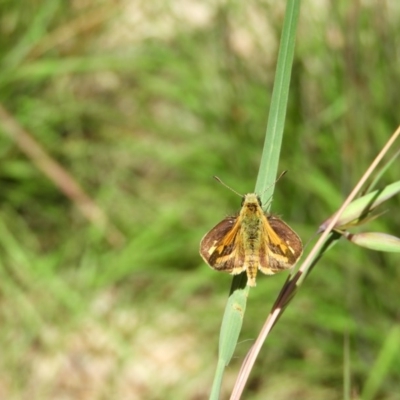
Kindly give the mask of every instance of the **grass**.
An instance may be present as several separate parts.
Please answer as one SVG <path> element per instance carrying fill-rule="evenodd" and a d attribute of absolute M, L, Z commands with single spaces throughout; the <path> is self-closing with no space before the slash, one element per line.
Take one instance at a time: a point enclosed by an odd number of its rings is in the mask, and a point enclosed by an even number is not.
<path fill-rule="evenodd" d="M 179 11 L 166 3 L 162 10 L 153 2 L 134 5 L 103 2 L 57 5 L 50 0 L 20 8 L 15 2 L 1 2 L 1 53 L 0 104 L 79 184 L 124 237 L 124 243 L 116 247 L 107 241 L 107 229 L 94 226 L 78 211 L 74 199 L 63 194 L 22 152 L 0 124 L 1 187 L 0 236 L 0 348 L 0 397 L 13 399 L 90 398 L 207 398 L 212 379 L 220 320 L 231 278 L 205 267 L 197 253 L 199 240 L 218 220 L 238 209 L 238 198 L 214 182 L 211 177 L 216 174 L 241 193 L 252 191 L 260 158 L 271 94 L 278 39 L 281 31 L 282 8 L 261 2 L 202 6 L 194 13 L 189 3 Z M 280 167 L 290 171 L 275 189 L 273 211 L 283 216 L 306 242 L 329 215 L 337 208 L 399 123 L 397 105 L 399 73 L 396 61 L 398 13 L 392 4 L 349 5 L 344 1 L 318 7 L 303 0 Z M 358 249 L 343 241 L 315 269 L 273 332 L 247 387 L 247 398 L 341 398 L 343 390 L 343 344 L 345 332 L 349 333 L 351 383 L 353 399 L 369 388 L 381 399 L 397 398 L 399 359 L 384 363 L 398 320 L 398 256 Z M 261 277 L 249 300 L 239 344 L 224 380 L 223 395 L 228 394 L 238 369 L 286 277 Z M 390 201 L 387 213 L 371 224 L 377 230 L 399 235 L 398 197 Z M 384 377 L 378 389 L 370 373 L 383 364 Z M 384 184 L 398 179 L 396 164 L 385 173 Z"/>

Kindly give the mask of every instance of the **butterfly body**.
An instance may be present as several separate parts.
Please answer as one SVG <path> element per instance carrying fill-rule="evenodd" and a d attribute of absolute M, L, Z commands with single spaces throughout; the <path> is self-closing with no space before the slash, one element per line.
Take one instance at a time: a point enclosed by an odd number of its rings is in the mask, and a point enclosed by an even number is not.
<path fill-rule="evenodd" d="M 255 287 L 257 273 L 259 269 L 265 274 L 272 274 L 292 267 L 300 256 L 302 252 L 301 240 L 292 229 L 277 217 L 264 213 L 259 196 L 253 192 L 243 196 L 242 207 L 238 216 L 225 218 L 204 236 L 200 244 L 200 254 L 210 267 L 217 270 L 228 272 L 234 275 L 247 271 L 247 284 Z"/>

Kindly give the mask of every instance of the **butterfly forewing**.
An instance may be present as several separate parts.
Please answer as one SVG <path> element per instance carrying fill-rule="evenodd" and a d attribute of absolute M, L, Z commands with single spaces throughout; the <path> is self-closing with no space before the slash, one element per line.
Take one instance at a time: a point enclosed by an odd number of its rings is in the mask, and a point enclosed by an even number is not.
<path fill-rule="evenodd" d="M 237 236 L 240 228 L 237 217 L 228 217 L 219 223 L 204 236 L 200 245 L 200 253 L 203 259 L 214 269 L 232 273 L 238 262 L 238 256 L 240 252 L 237 243 Z"/>

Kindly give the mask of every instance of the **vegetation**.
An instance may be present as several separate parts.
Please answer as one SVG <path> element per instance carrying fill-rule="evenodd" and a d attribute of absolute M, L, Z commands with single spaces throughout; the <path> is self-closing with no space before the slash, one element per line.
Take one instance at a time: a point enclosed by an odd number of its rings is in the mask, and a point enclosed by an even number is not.
<path fill-rule="evenodd" d="M 253 192 L 260 160 L 285 5 L 263 1 L 218 3 L 172 2 L 57 2 L 48 0 L 19 3 L 5 0 L 0 3 L 0 156 L 0 275 L 0 399 L 34 399 L 208 399 L 216 363 L 218 332 L 232 277 L 207 268 L 198 254 L 199 240 L 216 222 L 240 208 L 239 198 L 211 179 L 216 174 L 240 193 Z M 280 169 L 290 171 L 276 187 L 271 211 L 283 216 L 307 244 L 319 227 L 338 207 L 398 125 L 398 30 L 400 11 L 394 2 L 352 3 L 341 1 L 325 4 L 303 0 L 301 10 Z M 366 250 L 341 240 L 313 271 L 272 332 L 250 378 L 244 397 L 255 399 L 342 399 L 347 340 L 352 397 L 356 399 L 370 387 L 364 398 L 397 399 L 400 364 L 398 309 L 400 273 L 397 255 Z M 227 398 L 247 350 L 255 339 L 287 275 L 259 276 L 257 287 L 251 290 L 238 347 L 225 375 L 222 398 Z M 399 236 L 399 198 L 393 198 L 386 207 L 387 212 L 369 224 L 370 229 Z M 398 180 L 398 161 L 384 175 L 380 186 Z M 390 364 L 380 362 L 389 353 L 393 358 Z M 381 377 L 377 389 L 373 378 Z"/>

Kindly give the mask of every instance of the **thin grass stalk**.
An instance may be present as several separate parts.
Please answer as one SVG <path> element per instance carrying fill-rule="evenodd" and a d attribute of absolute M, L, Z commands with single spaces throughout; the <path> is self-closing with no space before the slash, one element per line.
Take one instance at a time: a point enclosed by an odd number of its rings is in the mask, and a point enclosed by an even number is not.
<path fill-rule="evenodd" d="M 344 338 L 343 347 L 343 383 L 343 399 L 346 400 L 351 400 L 351 379 L 350 346 L 349 333 L 348 330 L 345 334 Z"/>
<path fill-rule="evenodd" d="M 364 400 L 372 400 L 377 397 L 377 393 L 382 385 L 385 378 L 389 372 L 391 364 L 398 358 L 400 350 L 400 324 L 395 324 L 391 329 L 387 335 L 377 358 L 371 367 L 369 377 L 365 383 L 360 397 Z"/>

